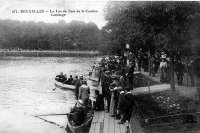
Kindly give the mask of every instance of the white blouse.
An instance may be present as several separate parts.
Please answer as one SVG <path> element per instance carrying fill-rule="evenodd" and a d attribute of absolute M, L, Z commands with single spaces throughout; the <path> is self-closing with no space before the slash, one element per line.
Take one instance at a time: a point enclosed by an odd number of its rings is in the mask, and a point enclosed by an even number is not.
<path fill-rule="evenodd" d="M 160 64 L 160 68 L 164 67 L 167 68 L 167 62 L 161 62 Z"/>

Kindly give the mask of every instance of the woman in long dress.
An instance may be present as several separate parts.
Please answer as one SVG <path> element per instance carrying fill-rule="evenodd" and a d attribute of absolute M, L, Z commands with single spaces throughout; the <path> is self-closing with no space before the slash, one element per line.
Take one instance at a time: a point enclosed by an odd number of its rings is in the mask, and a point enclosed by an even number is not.
<path fill-rule="evenodd" d="M 115 94 L 114 94 L 116 90 L 117 87 L 114 87 L 117 85 L 111 85 L 109 89 L 110 89 L 111 95 L 111 100 L 110 105 L 109 114 L 112 118 L 113 117 L 116 115 L 115 102 L 115 97 L 114 99 Z"/>
<path fill-rule="evenodd" d="M 166 63 L 165 58 L 162 58 L 162 60 L 160 64 L 161 75 L 160 76 L 160 82 L 165 83 L 167 79 L 167 61 Z"/>
<path fill-rule="evenodd" d="M 116 99 L 117 95 L 117 87 L 119 84 L 119 83 L 116 77 L 115 76 L 113 83 L 111 83 L 110 87 L 109 87 L 111 95 L 110 110 L 109 108 L 110 112 L 109 110 L 109 114 L 111 117 L 115 117 L 116 115 L 116 104 L 117 106 L 116 101 L 117 97 Z"/>

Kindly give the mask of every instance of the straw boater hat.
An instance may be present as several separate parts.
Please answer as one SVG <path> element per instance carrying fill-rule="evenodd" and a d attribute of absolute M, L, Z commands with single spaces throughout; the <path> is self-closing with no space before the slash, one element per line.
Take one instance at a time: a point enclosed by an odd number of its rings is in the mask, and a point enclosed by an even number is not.
<path fill-rule="evenodd" d="M 162 57 L 160 58 L 165 59 L 166 58 L 166 54 L 164 54 L 160 56 Z"/>
<path fill-rule="evenodd" d="M 124 89 L 120 86 L 116 88 L 118 89 L 116 90 L 122 91 Z"/>
<path fill-rule="evenodd" d="M 77 102 L 77 106 L 80 107 L 84 106 L 83 105 L 83 102 L 80 98 Z"/>
<path fill-rule="evenodd" d="M 111 83 L 110 86 L 114 86 L 112 87 L 116 86 L 116 83 Z"/>

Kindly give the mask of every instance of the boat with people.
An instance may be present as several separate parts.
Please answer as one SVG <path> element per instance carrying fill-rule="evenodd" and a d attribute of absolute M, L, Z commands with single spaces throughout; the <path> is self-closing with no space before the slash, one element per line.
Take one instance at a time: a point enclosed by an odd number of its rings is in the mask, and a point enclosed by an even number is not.
<path fill-rule="evenodd" d="M 68 119 L 67 125 L 65 129 L 68 133 L 89 133 L 90 128 L 92 121 L 94 113 L 92 107 L 89 106 L 83 107 L 84 106 L 82 102 L 82 105 L 80 105 L 80 101 L 81 101 L 83 100 L 78 100 L 76 104 L 75 105 L 76 108 L 79 108 L 79 109 L 75 110 L 77 111 L 71 111 L 73 110 L 72 108 L 69 114 L 67 114 L 67 121 Z M 85 112 L 83 113 L 80 109 L 81 108 L 85 110 Z M 80 119 L 83 118 L 83 114 L 84 114 L 85 114 L 84 119 Z M 79 116 L 78 114 L 79 112 Z M 78 124 L 77 122 L 78 120 Z M 77 118 L 74 118 L 75 117 Z"/>
<path fill-rule="evenodd" d="M 78 76 L 75 76 L 75 80 L 71 74 L 69 78 L 68 79 L 66 74 L 65 73 L 64 75 L 62 71 L 59 75 L 56 75 L 54 83 L 55 87 L 58 87 L 62 89 L 71 90 L 75 90 L 76 86 L 75 88 L 75 81 L 77 77 Z"/>
<path fill-rule="evenodd" d="M 55 80 L 54 82 L 55 86 L 61 88 L 62 89 L 71 90 L 75 90 L 76 86 L 75 88 L 75 85 L 71 85 L 62 83 Z"/>

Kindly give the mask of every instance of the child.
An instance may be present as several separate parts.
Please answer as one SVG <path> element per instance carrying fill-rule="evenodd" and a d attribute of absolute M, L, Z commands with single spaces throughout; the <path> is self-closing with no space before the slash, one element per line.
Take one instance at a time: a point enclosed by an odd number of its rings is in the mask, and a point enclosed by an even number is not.
<path fill-rule="evenodd" d="M 94 110 L 99 111 L 105 110 L 104 109 L 104 102 L 102 94 L 99 94 L 99 90 L 95 90 L 96 100 L 96 102 L 94 102 Z"/>

